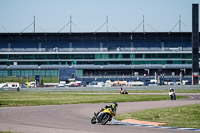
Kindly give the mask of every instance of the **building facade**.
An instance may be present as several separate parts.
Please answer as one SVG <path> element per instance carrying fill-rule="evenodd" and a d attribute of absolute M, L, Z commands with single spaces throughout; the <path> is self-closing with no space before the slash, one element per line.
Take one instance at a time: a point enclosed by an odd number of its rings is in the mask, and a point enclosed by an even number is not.
<path fill-rule="evenodd" d="M 70 78 L 75 78 L 78 80 L 96 80 L 96 79 L 104 81 L 108 79 L 119 80 L 132 80 L 139 78 L 146 80 L 157 77 L 173 80 L 174 79 L 186 78 L 191 79 L 192 69 L 192 57 L 191 32 L 180 32 L 174 33 L 162 32 L 134 33 L 130 32 L 122 33 L 105 33 L 0 33 L 0 77 L 7 77 L 11 76 L 18 77 L 23 77 L 39 75 L 43 77 L 58 77 L 62 80 L 67 80 Z"/>

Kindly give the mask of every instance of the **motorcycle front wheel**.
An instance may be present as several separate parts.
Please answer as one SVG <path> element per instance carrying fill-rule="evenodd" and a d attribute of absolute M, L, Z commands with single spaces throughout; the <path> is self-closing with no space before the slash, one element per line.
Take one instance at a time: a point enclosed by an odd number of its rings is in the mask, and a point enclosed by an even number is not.
<path fill-rule="evenodd" d="M 107 114 L 105 114 L 102 116 L 101 125 L 104 125 L 110 120 L 111 116 L 112 115 L 105 113 Z"/>
<path fill-rule="evenodd" d="M 91 120 L 92 125 L 93 124 L 96 124 L 96 117 L 93 117 Z"/>

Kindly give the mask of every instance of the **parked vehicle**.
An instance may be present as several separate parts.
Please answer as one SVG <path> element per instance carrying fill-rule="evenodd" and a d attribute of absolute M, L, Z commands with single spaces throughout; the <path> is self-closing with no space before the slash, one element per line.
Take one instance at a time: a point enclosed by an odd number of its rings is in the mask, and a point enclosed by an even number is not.
<path fill-rule="evenodd" d="M 112 86 L 126 86 L 127 85 L 127 81 L 114 81 L 113 83 L 112 81 Z"/>
<path fill-rule="evenodd" d="M 8 82 L 0 84 L 0 88 L 13 88 L 14 89 L 19 88 L 19 82 Z"/>
<path fill-rule="evenodd" d="M 143 82 L 140 80 L 136 80 L 130 83 L 132 84 L 130 85 L 135 86 L 144 86 L 144 82 Z"/>
<path fill-rule="evenodd" d="M 105 83 L 103 82 L 94 81 L 90 83 L 88 83 L 90 84 L 86 86 L 88 87 L 101 87 L 105 86 Z"/>
<path fill-rule="evenodd" d="M 71 82 L 70 82 L 66 84 L 65 83 L 65 87 L 80 87 L 81 85 L 81 81 L 75 81 Z"/>
<path fill-rule="evenodd" d="M 4 88 L 6 85 L 6 83 L 1 83 L 0 86 L 0 88 Z"/>
<path fill-rule="evenodd" d="M 58 84 L 58 87 L 65 87 L 65 84 Z"/>

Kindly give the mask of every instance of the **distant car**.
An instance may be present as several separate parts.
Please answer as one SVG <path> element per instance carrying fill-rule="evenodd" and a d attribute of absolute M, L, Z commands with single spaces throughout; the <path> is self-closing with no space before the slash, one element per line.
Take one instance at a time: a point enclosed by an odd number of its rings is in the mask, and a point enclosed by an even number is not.
<path fill-rule="evenodd" d="M 168 82 L 168 85 L 176 85 L 176 83 L 174 82 Z"/>
<path fill-rule="evenodd" d="M 0 87 L 3 88 L 13 88 L 13 89 L 21 87 L 19 86 L 19 82 L 7 82 L 2 84 L 1 85 Z"/>
<path fill-rule="evenodd" d="M 144 86 L 144 82 L 140 81 L 141 80 L 137 80 L 131 83 L 133 86 Z"/>
<path fill-rule="evenodd" d="M 154 83 L 150 83 L 149 86 L 156 86 L 158 85 Z"/>
<path fill-rule="evenodd" d="M 105 86 L 105 83 L 103 82 L 94 81 L 90 83 L 88 83 L 90 84 L 86 86 L 88 87 L 101 87 Z"/>
<path fill-rule="evenodd" d="M 70 87 L 79 87 L 81 85 L 79 84 L 71 84 Z"/>
<path fill-rule="evenodd" d="M 58 87 L 64 87 L 66 85 L 64 84 L 59 84 Z"/>

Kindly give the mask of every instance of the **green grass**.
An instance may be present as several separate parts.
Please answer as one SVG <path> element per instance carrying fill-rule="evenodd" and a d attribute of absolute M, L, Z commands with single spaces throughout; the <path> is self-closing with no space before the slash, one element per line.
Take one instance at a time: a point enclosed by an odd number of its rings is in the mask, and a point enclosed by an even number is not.
<path fill-rule="evenodd" d="M 132 90 L 127 92 L 131 93 L 167 93 L 170 91 L 168 90 Z M 187 90 L 179 89 L 175 89 L 175 92 L 178 93 L 200 93 L 200 89 L 195 89 Z"/>
<path fill-rule="evenodd" d="M 169 96 L 167 95 L 133 95 L 107 94 L 82 94 L 67 92 L 0 92 L 0 107 L 20 106 L 26 106 L 45 105 L 53 105 L 68 104 L 72 104 L 91 103 L 100 103 L 119 102 L 128 102 L 147 101 L 154 101 L 165 100 L 169 100 Z M 177 99 L 181 98 L 185 98 L 187 97 L 181 96 L 177 96 Z"/>
<path fill-rule="evenodd" d="M 168 94 L 169 90 L 147 90 L 143 89 L 145 90 L 128 90 L 128 93 L 163 93 Z M 200 89 L 194 89 L 188 90 L 176 89 L 175 92 L 178 93 L 200 93 Z M 81 93 L 119 93 L 119 91 L 84 91 Z M 72 92 L 76 93 L 78 92 L 74 91 Z"/>
<path fill-rule="evenodd" d="M 124 114 L 119 114 L 114 118 L 119 120 L 126 119 L 135 119 L 145 121 L 159 122 L 164 123 L 168 123 L 164 126 L 176 127 L 195 128 L 199 128 L 200 130 L 200 104 L 193 104 L 195 105 L 182 106 L 169 108 L 159 109 L 151 109 L 143 111 L 137 112 L 132 112 Z"/>
<path fill-rule="evenodd" d="M 24 106 L 49 105 L 73 104 L 90 103 L 98 103 L 121 102 L 129 102 L 148 101 L 169 100 L 169 96 L 167 95 L 131 95 L 109 94 L 85 94 L 82 92 L 69 92 L 65 91 L 63 92 L 0 92 L 0 107 Z M 180 127 L 196 128 L 200 128 L 200 104 L 195 104 L 197 105 L 183 106 L 170 108 L 158 109 L 154 109 L 138 112 L 133 112 L 125 114 L 119 114 L 114 118 L 119 120 L 126 119 L 131 119 L 131 118 L 140 120 L 167 123 L 166 127 L 167 126 Z M 177 96 L 177 99 L 183 98 L 187 98 L 188 97 L 182 96 Z M 84 94 L 79 94 L 82 93 Z"/>

